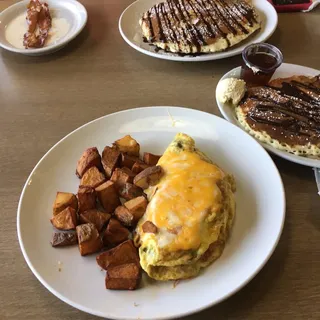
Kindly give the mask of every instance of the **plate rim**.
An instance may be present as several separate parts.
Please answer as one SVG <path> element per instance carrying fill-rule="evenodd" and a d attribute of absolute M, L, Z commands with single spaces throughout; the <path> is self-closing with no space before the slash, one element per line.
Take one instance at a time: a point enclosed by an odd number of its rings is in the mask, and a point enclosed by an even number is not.
<path fill-rule="evenodd" d="M 129 40 L 122 29 L 122 23 L 123 17 L 126 13 L 129 10 L 139 2 L 145 0 L 136 0 L 124 9 L 120 16 L 118 24 L 120 34 L 125 42 L 131 47 L 137 51 L 148 56 L 164 60 L 184 62 L 197 62 L 212 61 L 224 59 L 232 57 L 241 54 L 243 48 L 234 49 L 232 50 L 236 50 L 233 53 L 231 48 L 220 52 L 215 52 L 204 55 L 192 57 L 187 55 L 186 57 L 182 56 L 174 55 L 167 55 L 155 52 L 149 51 L 141 47 Z M 258 41 L 253 41 L 248 43 L 247 45 L 254 43 L 264 42 L 271 37 L 277 28 L 278 24 L 278 14 L 273 6 L 267 1 L 263 2 L 274 13 L 275 21 L 274 25 L 271 32 L 262 39 Z M 220 53 L 228 53 L 223 57 L 213 57 Z M 153 0 L 154 3 L 158 3 L 160 1 Z"/>
<path fill-rule="evenodd" d="M 88 14 L 86 9 L 84 5 L 80 2 L 76 0 L 66 0 L 72 3 L 77 7 L 77 6 L 81 8 L 85 14 L 84 20 L 77 30 L 67 38 L 60 42 L 50 46 L 46 47 L 31 49 L 25 50 L 27 49 L 21 49 L 6 45 L 5 43 L 0 40 L 0 47 L 8 51 L 20 54 L 31 56 L 37 56 L 55 52 L 61 48 L 66 45 L 74 39 L 79 35 L 86 25 L 88 20 Z M 7 14 L 8 11 L 12 10 L 16 7 L 17 8 L 21 7 L 25 4 L 28 4 L 29 0 L 22 0 L 8 7 L 0 12 L 0 19 Z M 59 3 L 59 2 L 63 4 L 64 0 L 50 0 L 53 2 Z"/>
<path fill-rule="evenodd" d="M 142 107 L 127 109 L 105 115 L 92 120 L 76 128 L 62 138 L 51 147 L 40 159 L 34 167 L 25 182 L 19 200 L 17 211 L 17 232 L 19 245 L 26 263 L 34 275 L 46 289 L 59 299 L 70 306 L 87 313 L 104 318 L 107 318 L 119 320 L 136 320 L 136 317 L 124 317 L 112 315 L 107 315 L 102 312 L 98 312 L 70 300 L 51 287 L 51 285 L 44 280 L 40 274 L 34 267 L 27 254 L 22 239 L 20 221 L 22 202 L 31 177 L 36 170 L 49 154 L 52 150 L 70 136 L 83 128 L 101 120 L 101 119 L 124 113 L 155 109 L 173 109 L 182 111 L 186 110 L 215 117 L 221 121 L 225 121 L 229 125 L 236 127 L 240 130 L 236 125 L 216 115 L 206 112 L 200 110 L 176 106 L 145 106 Z M 264 259 L 259 264 L 255 271 L 246 279 L 238 285 L 233 288 L 230 292 L 219 299 L 192 310 L 173 315 L 160 317 L 156 316 L 150 318 L 141 317 L 141 319 L 149 319 L 158 320 L 173 319 L 197 313 L 209 308 L 220 303 L 236 293 L 244 287 L 259 273 L 269 260 L 276 248 L 278 244 L 283 231 L 286 214 L 286 197 L 284 185 L 279 171 L 273 160 L 265 149 L 252 137 L 248 134 L 248 139 L 251 139 L 254 144 L 263 152 L 273 168 L 281 190 L 281 207 L 279 207 L 282 211 L 279 231 L 276 238 L 274 240 L 272 247 Z"/>
<path fill-rule="evenodd" d="M 222 116 L 229 122 L 237 126 L 248 134 L 252 137 L 265 149 L 275 155 L 281 158 L 294 163 L 305 166 L 313 168 L 320 168 L 320 159 L 305 158 L 305 157 L 295 155 L 285 151 L 277 149 L 265 143 L 261 142 L 254 137 L 249 134 L 238 122 L 228 116 L 224 109 L 229 108 L 225 104 L 220 102 L 217 97 L 217 87 L 221 80 L 227 77 L 233 73 L 240 73 L 241 65 L 230 70 L 223 75 L 219 80 L 216 87 L 215 94 L 216 99 L 216 103 Z M 301 67 L 306 69 L 310 69 L 313 72 L 318 72 L 320 75 L 320 70 L 296 64 L 286 63 L 282 63 L 281 66 L 290 69 L 290 66 L 295 67 Z M 309 160 L 317 162 L 315 163 L 309 163 Z"/>

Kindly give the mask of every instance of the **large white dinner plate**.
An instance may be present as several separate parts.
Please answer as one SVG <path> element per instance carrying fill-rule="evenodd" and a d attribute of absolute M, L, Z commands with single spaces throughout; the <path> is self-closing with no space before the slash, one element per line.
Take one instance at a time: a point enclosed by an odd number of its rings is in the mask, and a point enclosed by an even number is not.
<path fill-rule="evenodd" d="M 314 69 L 298 65 L 292 64 L 283 63 L 276 71 L 271 79 L 289 77 L 296 75 L 315 76 L 320 74 L 319 70 Z M 269 151 L 287 160 L 300 164 L 307 166 L 320 168 L 320 159 L 309 158 L 295 155 L 285 151 L 279 150 L 265 143 L 260 142 L 263 147 Z M 240 124 L 237 119 L 236 115 L 234 111 L 234 107 L 229 103 L 221 103 L 217 98 L 217 91 L 216 94 L 216 98 L 217 104 L 223 117 L 232 123 L 242 128 Z M 241 66 L 233 69 L 224 75 L 219 81 L 219 82 L 226 78 L 234 77 L 236 78 L 240 78 Z"/>
<path fill-rule="evenodd" d="M 13 52 L 31 56 L 36 56 L 43 55 L 55 52 L 61 49 L 77 36 L 82 31 L 86 24 L 87 20 L 87 12 L 84 6 L 79 2 L 75 0 L 47 0 L 45 1 L 49 6 L 50 13 L 52 18 L 65 19 L 68 24 L 68 29 L 65 35 L 57 40 L 48 45 L 41 48 L 30 49 L 18 48 L 16 47 L 9 42 L 6 37 L 6 30 L 11 22 L 17 17 L 26 12 L 30 0 L 23 0 L 11 6 L 0 13 L 0 47 Z M 17 32 L 21 32 L 21 39 L 23 36 L 24 31 L 17 30 Z M 26 28 L 25 33 L 27 30 L 27 23 Z"/>
<path fill-rule="evenodd" d="M 124 40 L 133 48 L 147 55 L 158 58 L 167 60 L 192 62 L 197 61 L 204 61 L 222 59 L 240 54 L 245 47 L 250 44 L 253 43 L 263 42 L 271 36 L 277 27 L 278 21 L 277 13 L 272 5 L 268 1 L 252 0 L 252 2 L 260 15 L 262 21 L 262 25 L 261 29 L 239 44 L 225 51 L 194 56 L 181 56 L 171 53 L 167 53 L 162 50 L 158 52 L 155 51 L 155 47 L 143 42 L 141 28 L 139 24 L 139 19 L 142 17 L 143 13 L 157 3 L 165 1 L 163 0 L 137 0 L 125 9 L 120 18 L 119 23 L 119 30 Z"/>
<path fill-rule="evenodd" d="M 281 179 L 275 166 L 268 154 L 255 140 L 237 127 L 220 118 L 207 113 L 178 107 L 151 107 L 124 111 L 106 116 L 86 124 L 68 135 L 54 146 L 40 161 L 33 170 L 24 187 L 19 204 L 17 221 L 18 235 L 23 254 L 31 270 L 46 288 L 63 301 L 83 311 L 107 318 L 122 319 L 163 319 L 176 317 L 195 312 L 219 302 L 233 294 L 253 278 L 270 257 L 280 237 L 285 215 L 285 195 Z M 49 243 L 52 229 L 49 219 L 52 213 L 52 205 L 57 191 L 77 192 L 79 181 L 75 174 L 76 162 L 85 148 L 96 145 L 100 151 L 115 140 L 127 134 L 131 135 L 139 141 L 143 151 L 161 154 L 177 132 L 183 132 L 193 136 L 199 148 L 203 151 L 225 170 L 234 174 L 237 184 L 237 213 L 230 239 L 221 258 L 206 269 L 196 278 L 181 282 L 173 289 L 173 282 L 152 282 L 145 277 L 141 288 L 135 291 L 107 291 L 104 286 L 104 274 L 96 264 L 94 255 L 87 257 L 81 257 L 76 246 L 65 248 L 52 248 Z M 57 271 L 61 262 L 61 272 Z"/>

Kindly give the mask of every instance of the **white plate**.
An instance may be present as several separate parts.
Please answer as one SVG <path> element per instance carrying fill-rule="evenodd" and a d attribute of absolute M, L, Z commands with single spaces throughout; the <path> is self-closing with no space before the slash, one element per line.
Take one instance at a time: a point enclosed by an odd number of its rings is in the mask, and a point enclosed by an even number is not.
<path fill-rule="evenodd" d="M 274 8 L 268 1 L 252 0 L 253 4 L 260 14 L 262 21 L 262 25 L 261 30 L 258 31 L 250 37 L 239 44 L 225 51 L 214 53 L 205 54 L 197 56 L 181 56 L 171 53 L 167 53 L 162 50 L 158 52 L 155 51 L 155 47 L 143 42 L 141 28 L 139 24 L 139 19 L 142 17 L 143 13 L 157 3 L 164 1 L 162 0 L 138 0 L 126 8 L 122 14 L 119 21 L 119 29 L 122 36 L 129 45 L 135 49 L 147 55 L 158 58 L 163 59 L 177 61 L 204 61 L 222 59 L 240 54 L 246 46 L 252 43 L 263 42 L 271 36 L 277 27 L 278 17 Z"/>
<path fill-rule="evenodd" d="M 10 51 L 31 56 L 37 56 L 52 53 L 62 48 L 77 36 L 82 30 L 86 24 L 87 20 L 87 12 L 84 6 L 76 0 L 48 0 L 44 1 L 49 5 L 49 8 L 52 18 L 65 19 L 70 24 L 66 34 L 58 40 L 42 48 L 30 49 L 18 48 L 12 45 L 6 38 L 6 29 L 8 26 L 14 19 L 27 11 L 27 7 L 30 1 L 28 0 L 24 0 L 13 5 L 0 13 L 0 45 L 1 47 Z M 21 37 L 27 30 L 27 24 L 25 31 L 21 31 Z"/>
<path fill-rule="evenodd" d="M 314 69 L 298 65 L 283 63 L 276 71 L 271 79 L 289 77 L 296 75 L 315 76 L 320 74 L 319 70 Z M 285 151 L 279 150 L 273 147 L 262 142 L 258 141 L 264 148 L 273 153 L 287 160 L 300 164 L 307 166 L 320 168 L 320 160 L 299 156 L 290 153 Z M 221 103 L 216 97 L 216 102 L 223 117 L 232 123 L 242 128 L 236 117 L 233 106 L 228 103 Z M 233 69 L 224 75 L 219 81 L 231 77 L 240 78 L 241 66 Z M 216 96 L 217 98 L 217 91 Z"/>
<path fill-rule="evenodd" d="M 118 319 L 167 319 L 192 313 L 217 303 L 230 296 L 252 279 L 267 261 L 275 248 L 281 233 L 285 214 L 285 194 L 280 176 L 273 162 L 265 150 L 252 138 L 237 127 L 216 116 L 191 109 L 172 107 L 150 107 L 121 112 L 100 118 L 81 127 L 68 135 L 54 146 L 37 164 L 27 181 L 22 193 L 18 209 L 17 226 L 20 245 L 24 256 L 31 270 L 46 288 L 63 301 L 83 311 L 107 318 Z M 86 147 L 95 146 L 100 150 L 122 136 L 130 134 L 140 142 L 142 150 L 158 154 L 162 153 L 177 132 L 184 132 L 194 137 L 198 147 L 226 170 L 234 174 L 237 182 L 237 215 L 230 239 L 221 258 L 210 266 L 195 279 L 180 282 L 174 290 L 172 282 L 151 282 L 144 279 L 142 287 L 135 291 L 107 291 L 104 286 L 104 274 L 96 264 L 94 255 L 87 257 L 81 257 L 76 246 L 60 249 L 51 247 L 49 243 L 52 229 L 49 219 L 52 213 L 52 206 L 57 190 L 76 192 L 79 182 L 75 174 L 76 162 Z M 62 262 L 62 271 L 58 273 L 58 261 Z"/>

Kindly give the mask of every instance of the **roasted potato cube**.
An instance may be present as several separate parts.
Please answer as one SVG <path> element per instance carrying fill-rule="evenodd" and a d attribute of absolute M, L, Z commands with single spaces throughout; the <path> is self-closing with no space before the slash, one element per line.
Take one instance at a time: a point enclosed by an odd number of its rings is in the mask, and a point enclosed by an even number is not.
<path fill-rule="evenodd" d="M 84 224 L 77 226 L 76 230 L 77 234 L 80 253 L 83 256 L 100 251 L 103 245 L 98 231 L 96 227 L 93 223 L 86 223 L 88 224 Z"/>
<path fill-rule="evenodd" d="M 148 203 L 145 197 L 141 196 L 137 197 L 124 203 L 124 205 L 129 211 L 135 215 L 140 216 L 138 219 L 143 215 L 146 210 Z"/>
<path fill-rule="evenodd" d="M 148 165 L 140 161 L 136 161 L 132 167 L 132 172 L 136 174 L 140 173 L 141 172 L 150 166 L 148 166 Z"/>
<path fill-rule="evenodd" d="M 116 189 L 118 189 L 126 183 L 132 183 L 134 177 L 129 175 L 129 173 L 122 169 L 125 169 L 123 168 L 116 168 L 114 171 L 110 180 L 114 182 L 115 184 Z"/>
<path fill-rule="evenodd" d="M 51 243 L 52 247 L 57 247 L 68 246 L 73 245 L 77 243 L 77 237 L 76 232 L 72 231 L 73 232 L 56 232 L 56 231 L 52 234 L 52 238 Z"/>
<path fill-rule="evenodd" d="M 75 209 L 71 207 L 68 207 L 50 219 L 51 222 L 54 227 L 60 230 L 71 230 L 76 228 L 77 224 L 77 215 Z"/>
<path fill-rule="evenodd" d="M 153 153 L 149 153 L 145 152 L 143 156 L 143 160 L 147 165 L 156 166 L 158 162 L 161 157 L 162 156 L 151 154 Z"/>
<path fill-rule="evenodd" d="M 94 188 L 88 187 L 84 186 L 86 187 L 80 187 L 78 191 L 77 198 L 78 196 L 78 202 L 79 214 L 88 210 L 93 209 L 96 207 L 96 193 Z"/>
<path fill-rule="evenodd" d="M 76 197 L 74 194 L 65 192 L 57 192 L 55 201 L 53 205 L 53 215 L 56 215 L 65 209 L 65 208 L 70 207 L 74 208 L 77 212 L 78 206 L 78 202 Z"/>
<path fill-rule="evenodd" d="M 127 263 L 129 264 L 124 264 L 116 266 L 109 267 L 106 273 L 105 283 L 106 289 L 121 290 L 135 290 L 139 285 L 141 278 L 141 269 L 139 265 L 135 263 Z"/>
<path fill-rule="evenodd" d="M 126 167 L 123 167 L 119 170 L 121 170 L 127 174 L 128 174 L 129 178 L 128 182 L 131 183 L 133 183 L 133 180 L 136 175 L 133 171 Z"/>
<path fill-rule="evenodd" d="M 138 251 L 135 247 L 132 240 L 127 240 L 116 247 L 104 252 L 103 252 L 96 257 L 96 260 L 99 266 L 103 269 L 107 270 L 108 267 L 111 266 L 119 265 L 128 263 L 132 262 L 139 263 L 139 258 Z"/>
<path fill-rule="evenodd" d="M 143 215 L 145 212 L 148 203 L 146 199 L 142 196 L 140 196 L 129 201 L 125 202 L 123 206 L 119 206 L 115 211 L 115 215 L 119 221 L 123 223 L 125 225 L 130 227 L 135 225 Z"/>
<path fill-rule="evenodd" d="M 124 225 L 129 227 L 134 225 L 133 224 L 134 217 L 132 213 L 125 207 L 124 206 L 120 206 L 116 208 L 115 213 L 116 218 Z"/>
<path fill-rule="evenodd" d="M 159 166 L 153 166 L 144 170 L 137 175 L 134 179 L 134 184 L 139 187 L 143 189 L 147 189 L 150 186 L 152 186 L 158 183 L 163 174 L 163 169 Z"/>
<path fill-rule="evenodd" d="M 147 221 L 143 223 L 142 228 L 143 232 L 146 233 L 151 233 L 156 234 L 158 231 L 157 227 L 150 221 Z"/>
<path fill-rule="evenodd" d="M 106 146 L 103 151 L 102 154 L 102 162 L 103 168 L 107 177 L 109 178 L 111 177 L 114 170 L 119 164 L 120 162 L 120 158 L 121 154 L 120 151 L 115 148 L 110 147 Z"/>
<path fill-rule="evenodd" d="M 130 183 L 126 183 L 118 189 L 118 192 L 120 196 L 126 200 L 130 200 L 139 196 L 143 195 L 143 190 L 140 188 Z"/>
<path fill-rule="evenodd" d="M 92 147 L 85 150 L 78 162 L 76 170 L 76 173 L 79 178 L 83 178 L 82 177 L 87 170 L 92 167 L 96 167 L 100 169 L 102 168 L 101 163 L 101 158 L 99 153 L 96 147 Z"/>
<path fill-rule="evenodd" d="M 101 231 L 104 226 L 109 220 L 111 216 L 109 213 L 102 212 L 96 209 L 92 209 L 87 211 L 86 211 L 81 214 L 80 215 L 80 222 L 85 224 L 86 223 L 92 223 L 95 225 L 99 232 Z"/>
<path fill-rule="evenodd" d="M 140 146 L 138 142 L 129 135 L 126 135 L 126 136 L 118 140 L 116 140 L 113 144 L 119 151 L 123 153 L 127 153 L 128 155 L 139 156 L 140 148 Z"/>
<path fill-rule="evenodd" d="M 129 236 L 130 233 L 128 229 L 122 225 L 119 221 L 113 218 L 111 218 L 103 236 L 103 241 L 106 246 L 111 245 L 117 245 L 127 240 Z"/>
<path fill-rule="evenodd" d="M 85 186 L 95 188 L 100 185 L 105 181 L 105 176 L 99 171 L 97 167 L 90 167 L 85 173 L 81 179 L 80 184 L 80 186 Z"/>
<path fill-rule="evenodd" d="M 134 156 L 131 156 L 125 153 L 122 153 L 121 156 L 121 165 L 122 167 L 126 167 L 130 169 L 132 169 L 133 166 L 136 162 L 141 161 L 138 157 Z"/>
<path fill-rule="evenodd" d="M 96 190 L 98 197 L 100 203 L 107 213 L 113 213 L 116 208 L 116 207 L 120 205 L 120 201 L 119 196 L 115 187 L 115 186 L 114 182 L 110 181 L 108 181 L 96 188 Z"/>

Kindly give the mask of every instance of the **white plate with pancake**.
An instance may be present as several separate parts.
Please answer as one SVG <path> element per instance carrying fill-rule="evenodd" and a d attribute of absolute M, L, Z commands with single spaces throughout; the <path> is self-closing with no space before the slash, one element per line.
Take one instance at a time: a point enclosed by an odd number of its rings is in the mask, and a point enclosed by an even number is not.
<path fill-rule="evenodd" d="M 177 54 L 166 52 L 162 50 L 156 52 L 155 47 L 148 44 L 143 41 L 142 31 L 138 21 L 142 17 L 143 13 L 157 3 L 163 2 L 159 0 L 138 0 L 125 9 L 119 20 L 119 30 L 124 40 L 132 47 L 138 51 L 150 56 L 162 59 L 177 61 L 184 61 L 188 62 L 216 60 L 234 56 L 241 53 L 246 46 L 253 43 L 263 42 L 271 36 L 277 27 L 278 21 L 278 16 L 273 6 L 268 1 L 252 0 L 252 3 L 257 10 L 261 18 L 262 24 L 261 29 L 257 31 L 246 39 L 234 46 L 224 51 L 204 54 L 194 56 L 188 55 L 181 56 Z"/>
<path fill-rule="evenodd" d="M 148 107 L 114 113 L 88 123 L 69 134 L 48 151 L 35 167 L 27 180 L 22 192 L 18 208 L 17 221 L 18 238 L 25 260 L 36 277 L 52 294 L 72 306 L 86 312 L 111 319 L 170 319 L 193 313 L 218 303 L 238 291 L 254 277 L 269 259 L 277 244 L 281 234 L 285 216 L 285 193 L 280 175 L 269 155 L 256 141 L 236 126 L 214 115 L 190 109 L 175 107 Z M 177 132 L 183 132 L 195 138 L 197 147 L 225 170 L 233 174 L 237 185 L 236 200 L 237 212 L 230 238 L 221 257 L 193 279 L 182 281 L 174 288 L 174 282 L 163 282 L 151 281 L 144 276 L 141 287 L 134 291 L 110 291 L 105 289 L 104 281 L 105 273 L 96 265 L 95 254 L 81 258 L 77 246 L 61 248 L 52 248 L 50 244 L 52 229 L 49 219 L 52 214 L 52 206 L 57 190 L 76 192 L 79 182 L 75 174 L 75 168 L 78 158 L 88 146 L 96 146 L 100 150 L 122 136 L 130 133 L 140 144 L 142 150 L 161 155 Z"/>
<path fill-rule="evenodd" d="M 48 4 L 50 13 L 52 20 L 52 26 L 49 32 L 49 36 L 46 41 L 45 45 L 41 48 L 31 48 L 25 49 L 23 45 L 23 37 L 26 32 L 28 27 L 26 17 L 29 0 L 24 0 L 13 5 L 0 13 L 0 47 L 9 51 L 30 56 L 38 56 L 52 53 L 58 51 L 66 45 L 78 35 L 82 31 L 86 24 L 87 20 L 87 12 L 84 6 L 79 2 L 75 0 L 45 0 L 39 2 L 43 3 L 44 2 Z"/>
<path fill-rule="evenodd" d="M 310 68 L 298 65 L 292 64 L 283 63 L 276 71 L 271 79 L 291 77 L 291 76 L 298 75 L 310 76 L 310 77 L 319 75 L 320 71 L 315 69 Z M 320 168 L 320 159 L 311 158 L 295 155 L 288 152 L 277 149 L 274 147 L 262 142 L 259 142 L 264 148 L 273 153 L 287 160 L 303 165 L 313 167 Z M 232 123 L 242 128 L 236 117 L 233 106 L 228 103 L 221 103 L 216 97 L 216 102 L 223 117 Z M 240 78 L 241 66 L 233 69 L 224 75 L 220 80 L 233 77 L 236 78 Z M 217 98 L 217 92 L 216 95 Z"/>

